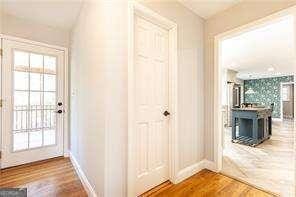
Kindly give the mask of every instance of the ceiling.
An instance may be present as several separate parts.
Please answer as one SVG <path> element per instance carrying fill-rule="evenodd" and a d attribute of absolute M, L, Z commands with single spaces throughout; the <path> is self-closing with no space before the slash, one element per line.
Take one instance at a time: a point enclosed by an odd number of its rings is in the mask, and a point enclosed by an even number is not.
<path fill-rule="evenodd" d="M 24 19 L 41 24 L 49 26 L 54 27 L 65 29 L 71 29 L 75 22 L 77 18 L 80 11 L 80 8 L 82 4 L 82 0 L 1 0 L 2 4 L 3 12 L 16 17 Z"/>
<path fill-rule="evenodd" d="M 265 25 L 258 28 L 223 41 L 221 50 L 222 54 L 221 62 L 223 67 L 238 71 L 237 77 L 242 79 L 263 78 L 274 76 L 290 75 L 294 73 L 296 61 L 294 43 L 294 20 L 293 16 L 286 16 L 270 24 Z"/>
<path fill-rule="evenodd" d="M 194 12 L 198 15 L 205 19 L 207 19 L 221 11 L 225 10 L 230 7 L 240 2 L 242 0 L 179 0 L 179 2 L 183 4 L 186 7 Z"/>
<path fill-rule="evenodd" d="M 83 0 L 0 0 L 3 6 L 3 12 L 24 19 L 41 24 L 54 27 L 66 29 L 70 30 L 72 28 L 79 13 L 81 5 Z M 241 0 L 177 0 L 198 15 L 206 19 L 221 11 L 226 9 L 232 6 Z"/>

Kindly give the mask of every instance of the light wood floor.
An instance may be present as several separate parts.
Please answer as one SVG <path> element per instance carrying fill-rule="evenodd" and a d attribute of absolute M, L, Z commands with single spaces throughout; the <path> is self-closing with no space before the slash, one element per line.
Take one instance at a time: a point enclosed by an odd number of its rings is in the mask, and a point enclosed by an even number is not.
<path fill-rule="evenodd" d="M 245 184 L 223 175 L 219 174 L 206 170 L 202 170 L 202 171 L 189 178 L 182 182 L 176 185 L 174 185 L 169 182 L 167 182 L 149 191 L 142 195 L 142 197 L 203 197 L 270 197 L 274 195 L 272 195 Z"/>
<path fill-rule="evenodd" d="M 222 172 L 231 176 L 255 185 L 266 190 L 279 194 L 286 197 L 294 196 L 294 167 L 293 144 L 294 140 L 293 136 L 294 130 L 293 122 L 289 121 L 280 122 L 278 121 L 273 121 L 273 134 L 271 138 L 254 148 L 248 146 L 231 143 L 230 135 L 231 136 L 230 130 L 226 130 L 225 141 L 225 147 L 223 153 L 223 167 Z"/>
<path fill-rule="evenodd" d="M 6 169 L 0 171 L 0 188 L 8 188 L 15 187 L 28 188 L 28 196 L 31 197 L 86 197 L 87 195 L 80 181 L 77 176 L 71 163 L 69 159 L 65 158 L 56 158 L 49 160 L 35 163 Z"/>

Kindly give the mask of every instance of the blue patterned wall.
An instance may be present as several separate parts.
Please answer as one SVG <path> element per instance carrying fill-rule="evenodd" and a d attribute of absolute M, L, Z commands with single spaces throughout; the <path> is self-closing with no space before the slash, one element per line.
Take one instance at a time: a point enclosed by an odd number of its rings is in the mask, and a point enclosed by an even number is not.
<path fill-rule="evenodd" d="M 270 106 L 271 102 L 275 104 L 273 114 L 272 116 L 275 118 L 280 118 L 281 114 L 280 91 L 280 84 L 283 82 L 292 82 L 294 77 L 292 76 L 284 76 L 282 77 L 266 78 L 250 80 L 245 80 L 244 83 L 244 92 L 247 91 L 250 87 L 256 92 L 253 94 L 246 94 L 244 93 L 244 102 L 249 103 L 258 103 L 266 106 Z"/>

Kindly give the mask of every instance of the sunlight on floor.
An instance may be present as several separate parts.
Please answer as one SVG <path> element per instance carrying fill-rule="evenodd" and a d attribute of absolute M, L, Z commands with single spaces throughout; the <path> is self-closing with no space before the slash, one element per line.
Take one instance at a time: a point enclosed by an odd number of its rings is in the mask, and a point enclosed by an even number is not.
<path fill-rule="evenodd" d="M 283 196 L 294 196 L 294 166 L 293 157 L 293 130 L 294 132 L 293 122 L 290 121 L 278 122 L 273 121 L 273 133 L 271 139 L 266 141 L 254 148 L 253 147 L 231 143 L 231 129 L 225 129 L 225 146 L 223 152 L 223 165 L 222 172 L 252 184 L 269 191 L 280 194 Z"/>

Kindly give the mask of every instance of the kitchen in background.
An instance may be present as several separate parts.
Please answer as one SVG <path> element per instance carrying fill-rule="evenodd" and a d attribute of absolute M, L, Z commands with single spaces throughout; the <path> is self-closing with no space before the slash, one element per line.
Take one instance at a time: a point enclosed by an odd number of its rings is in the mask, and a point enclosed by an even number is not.
<path fill-rule="evenodd" d="M 282 83 L 293 82 L 295 77 L 291 76 L 282 76 L 280 77 L 264 78 L 258 79 L 244 80 L 243 82 L 245 91 L 244 92 L 244 103 L 255 103 L 260 105 L 269 106 L 273 103 L 274 105 L 272 114 L 272 118 L 281 118 L 281 109 L 282 105 L 281 98 L 281 85 Z M 287 107 L 290 103 L 294 103 L 292 102 L 286 102 Z M 293 100 L 288 98 L 285 100 Z M 291 92 L 289 89 L 286 91 Z M 248 91 L 252 91 L 249 94 Z"/>
<path fill-rule="evenodd" d="M 294 75 L 286 76 L 275 77 L 255 79 L 250 79 L 244 80 L 237 78 L 237 71 L 227 69 L 225 73 L 225 77 L 227 82 L 227 91 L 223 107 L 224 115 L 224 125 L 231 128 L 232 122 L 232 108 L 239 107 L 243 104 L 250 104 L 258 106 L 264 106 L 273 107 L 272 118 L 279 119 L 281 118 L 286 119 L 294 119 L 294 105 L 292 101 L 294 100 Z"/>

